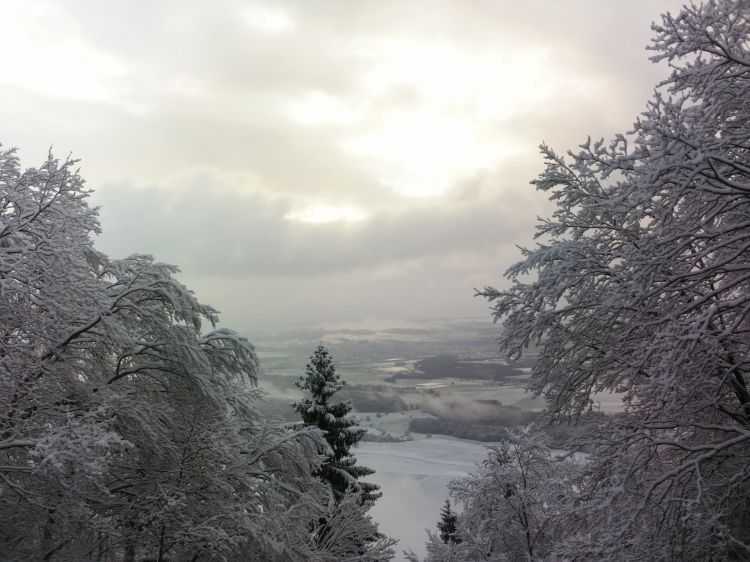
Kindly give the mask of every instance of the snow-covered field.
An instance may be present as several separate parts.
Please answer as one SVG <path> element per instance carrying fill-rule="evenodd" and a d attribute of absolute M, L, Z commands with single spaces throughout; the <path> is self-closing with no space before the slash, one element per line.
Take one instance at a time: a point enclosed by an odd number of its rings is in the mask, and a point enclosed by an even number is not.
<path fill-rule="evenodd" d="M 450 480 L 464 476 L 473 470 L 475 464 L 486 456 L 486 445 L 482 443 L 440 436 L 428 438 L 421 434 L 414 434 L 415 440 L 402 443 L 361 442 L 354 451 L 359 464 L 372 468 L 378 472 L 367 480 L 380 484 L 383 497 L 377 501 L 372 512 L 383 533 L 399 540 L 396 560 L 405 560 L 401 551 L 410 549 L 421 556 L 425 554 L 424 545 L 426 538 L 425 528 L 435 530 L 441 506 L 448 494 L 447 486 Z"/>

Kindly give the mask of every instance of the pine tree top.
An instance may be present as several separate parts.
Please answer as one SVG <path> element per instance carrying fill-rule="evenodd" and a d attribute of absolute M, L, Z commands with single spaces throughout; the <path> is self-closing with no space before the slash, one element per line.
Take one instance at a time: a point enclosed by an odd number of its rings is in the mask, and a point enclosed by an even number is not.
<path fill-rule="evenodd" d="M 319 345 L 314 352 L 306 366 L 305 374 L 294 384 L 299 388 L 303 390 L 309 390 L 314 401 L 321 404 L 326 404 L 329 398 L 341 389 L 346 384 L 336 372 L 335 364 L 327 348 L 323 345 Z"/>
<path fill-rule="evenodd" d="M 440 535 L 441 540 L 446 544 L 450 543 L 459 544 L 461 541 L 457 534 L 457 526 L 458 518 L 456 513 L 451 508 L 449 499 L 446 499 L 442 508 L 441 509 L 441 518 L 437 525 Z"/>

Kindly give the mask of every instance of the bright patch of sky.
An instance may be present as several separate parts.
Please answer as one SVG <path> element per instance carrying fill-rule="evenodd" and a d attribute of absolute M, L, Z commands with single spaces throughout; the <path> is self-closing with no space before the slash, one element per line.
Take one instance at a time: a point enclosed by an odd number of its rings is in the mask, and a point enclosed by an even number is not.
<path fill-rule="evenodd" d="M 244 21 L 251 29 L 265 33 L 272 34 L 283 33 L 293 31 L 296 26 L 287 11 L 280 7 L 270 6 L 265 6 L 261 4 L 251 4 L 244 7 L 241 11 L 241 16 Z"/>
<path fill-rule="evenodd" d="M 303 125 L 311 126 L 335 124 L 340 125 L 351 125 L 362 117 L 362 113 L 349 106 L 346 101 L 338 97 L 318 91 L 314 91 L 307 94 L 299 101 L 292 104 L 288 113 L 293 120 Z"/>
<path fill-rule="evenodd" d="M 382 184 L 407 197 L 419 198 L 440 196 L 462 178 L 483 169 L 487 169 L 500 159 L 515 152 L 511 143 L 505 144 L 483 133 L 483 126 L 472 119 L 449 113 L 436 107 L 427 107 L 411 111 L 393 111 L 384 117 L 375 130 L 364 133 L 344 142 L 344 150 L 365 160 Z"/>
<path fill-rule="evenodd" d="M 548 53 L 539 49 L 512 55 L 477 55 L 443 43 L 392 41 L 359 44 L 352 50 L 370 62 L 371 66 L 362 75 L 355 103 L 320 91 L 310 92 L 292 104 L 289 114 L 295 121 L 308 126 L 334 125 L 345 127 L 340 146 L 347 153 L 357 158 L 375 174 L 381 184 L 406 197 L 417 198 L 441 196 L 458 181 L 479 171 L 488 169 L 520 150 L 510 135 L 500 129 L 497 124 L 532 105 L 546 101 L 562 83 L 560 69 L 555 66 Z M 382 108 L 380 101 L 394 91 L 413 97 L 406 107 Z"/>
<path fill-rule="evenodd" d="M 313 224 L 346 223 L 358 222 L 367 218 L 367 214 L 359 209 L 347 206 L 321 205 L 316 205 L 297 211 L 291 212 L 285 217 L 290 220 Z"/>
<path fill-rule="evenodd" d="M 4 46 L 3 68 L 0 74 L 0 84 L 10 84 L 21 87 L 33 93 L 86 102 L 117 102 L 117 80 L 126 74 L 127 66 L 121 59 L 105 52 L 93 50 L 78 35 L 77 23 L 69 18 L 59 6 L 46 2 L 4 2 L 0 8 L 0 45 Z M 54 51 L 50 51 L 50 44 L 54 44 Z"/>

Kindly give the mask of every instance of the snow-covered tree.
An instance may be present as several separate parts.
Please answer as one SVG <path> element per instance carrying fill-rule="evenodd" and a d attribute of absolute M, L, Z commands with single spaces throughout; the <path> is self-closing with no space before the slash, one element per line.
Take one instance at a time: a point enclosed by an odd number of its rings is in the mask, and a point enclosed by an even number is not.
<path fill-rule="evenodd" d="M 379 495 L 377 485 L 359 481 L 361 477 L 373 474 L 373 470 L 359 465 L 350 449 L 359 441 L 366 430 L 359 427 L 356 418 L 350 415 L 352 407 L 349 402 L 333 402 L 332 398 L 345 384 L 336 371 L 333 359 L 325 346 L 321 345 L 316 348 L 307 365 L 305 373 L 296 383 L 297 387 L 309 393 L 310 397 L 294 404 L 294 409 L 301 415 L 304 426 L 322 431 L 326 444 L 324 461 L 315 472 L 329 491 L 327 511 L 311 524 L 313 537 L 320 550 L 328 554 L 326 560 L 354 562 L 373 562 L 392 559 L 394 554 L 392 548 L 396 541 L 381 534 L 368 512 Z"/>
<path fill-rule="evenodd" d="M 450 500 L 446 499 L 440 513 L 440 519 L 437 525 L 441 539 L 445 544 L 452 543 L 460 543 L 461 539 L 457 534 L 457 515 L 451 508 Z"/>
<path fill-rule="evenodd" d="M 216 323 L 217 311 L 202 304 L 175 278 L 176 268 L 139 254 L 115 261 L 94 249 L 92 237 L 99 229 L 95 210 L 86 205 L 88 193 L 72 159 L 61 162 L 51 155 L 40 168 L 22 171 L 14 149 L 0 152 L 0 551 L 3 560 L 252 560 L 287 561 L 372 560 L 336 554 L 359 543 L 322 547 L 310 529 L 311 523 L 329 515 L 328 490 L 314 474 L 319 470 L 325 441 L 317 430 L 287 431 L 278 420 L 261 418 L 256 408 L 257 357 L 250 342 L 226 329 L 201 330 Z M 388 543 L 384 539 L 366 551 L 388 553 Z"/>
<path fill-rule="evenodd" d="M 576 498 L 575 485 L 578 467 L 572 460 L 554 460 L 549 450 L 541 442 L 539 436 L 515 434 L 513 442 L 505 441 L 490 448 L 489 455 L 472 475 L 451 484 L 451 494 L 459 504 L 463 506 L 459 535 L 465 544 L 464 555 L 466 559 L 478 558 L 483 560 L 512 561 L 545 559 L 561 536 L 568 510 Z"/>
<path fill-rule="evenodd" d="M 368 512 L 372 504 L 372 500 L 365 500 L 362 490 L 345 493 L 338 502 L 331 502 L 324 518 L 315 529 L 315 536 L 321 559 L 330 562 L 386 562 L 394 557 L 393 547 L 397 541 L 378 532 L 378 527 Z"/>
<path fill-rule="evenodd" d="M 539 245 L 524 251 L 524 260 L 507 271 L 510 289 L 487 288 L 480 293 L 492 300 L 495 318 L 504 324 L 501 346 L 514 357 L 532 342 L 542 347 L 533 372 L 532 389 L 548 398 L 551 419 L 574 418 L 593 407 L 596 392 L 617 392 L 623 397 L 625 412 L 603 425 L 592 439 L 594 449 L 580 505 L 569 519 L 577 528 L 559 555 L 577 559 L 745 559 L 750 557 L 750 401 L 747 378 L 750 367 L 750 45 L 750 2 L 710 2 L 683 8 L 678 16 L 666 15 L 660 25 L 654 25 L 653 60 L 668 60 L 673 70 L 628 135 L 616 135 L 610 144 L 589 141 L 565 158 L 543 145 L 546 169 L 534 186 L 550 193 L 558 209 L 538 226 Z"/>
<path fill-rule="evenodd" d="M 294 408 L 301 416 L 304 424 L 321 429 L 330 448 L 330 452 L 320 470 L 320 476 L 329 483 L 337 501 L 350 489 L 362 492 L 362 501 L 374 501 L 380 496 L 377 485 L 358 480 L 374 473 L 372 469 L 358 465 L 351 449 L 364 435 L 366 429 L 359 427 L 357 419 L 350 415 L 352 404 L 347 401 L 332 402 L 332 398 L 346 384 L 337 373 L 333 359 L 325 346 L 319 345 L 310 358 L 304 375 L 295 383 L 297 387 L 309 393 L 310 397 L 294 404 Z"/>
<path fill-rule="evenodd" d="M 469 476 L 450 482 L 450 495 L 461 509 L 459 514 L 454 513 L 447 502 L 443 510 L 443 520 L 438 525 L 439 533 L 428 532 L 426 562 L 456 562 L 468 560 L 484 560 L 498 562 L 548 559 L 567 531 L 567 517 L 578 497 L 577 489 L 582 467 L 571 458 L 555 458 L 542 441 L 542 435 L 528 432 L 514 431 L 510 439 L 489 448 L 489 455 Z M 411 554 L 409 559 L 418 562 L 418 558 Z"/>

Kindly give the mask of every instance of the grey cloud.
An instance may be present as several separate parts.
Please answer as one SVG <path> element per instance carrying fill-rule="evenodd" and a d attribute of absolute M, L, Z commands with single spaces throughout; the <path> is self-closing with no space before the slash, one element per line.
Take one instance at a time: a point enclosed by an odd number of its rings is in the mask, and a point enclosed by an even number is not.
<path fill-rule="evenodd" d="M 110 185 L 96 193 L 96 201 L 102 205 L 103 234 L 100 245 L 108 251 L 119 256 L 137 252 L 154 253 L 159 259 L 175 262 L 193 275 L 307 276 L 361 269 L 374 271 L 411 262 L 446 262 L 450 255 L 464 257 L 512 245 L 524 230 L 528 234 L 540 199 L 530 194 L 511 198 L 499 189 L 488 198 L 458 196 L 451 205 L 428 203 L 413 206 L 407 210 L 378 212 L 363 222 L 343 225 L 338 223 L 315 225 L 291 221 L 285 218 L 292 208 L 289 199 L 273 199 L 260 193 L 244 194 L 217 186 L 209 176 L 200 176 L 182 184 L 180 189 L 135 188 L 125 185 Z M 474 189 L 492 189 L 480 179 L 474 179 Z"/>
<path fill-rule="evenodd" d="M 254 5 L 274 9 L 284 9 L 286 3 L 269 3 L 220 0 L 211 3 L 137 0 L 101 9 L 101 3 L 94 0 L 74 0 L 65 4 L 67 9 L 76 20 L 87 23 L 79 28 L 82 36 L 97 48 L 125 59 L 138 61 L 134 73 L 161 81 L 172 76 L 188 76 L 216 90 L 230 89 L 247 93 L 262 91 L 291 91 L 312 87 L 343 92 L 354 86 L 357 73 L 357 56 L 340 47 L 341 34 L 321 33 L 315 24 L 315 14 L 296 22 L 296 28 L 287 33 L 267 34 L 254 31 L 242 20 L 242 10 Z M 289 10 L 291 17 L 299 16 L 292 5 Z"/>
<path fill-rule="evenodd" d="M 370 271 L 350 271 L 303 277 L 206 277 L 183 275 L 184 280 L 197 294 L 200 299 L 218 308 L 222 314 L 222 322 L 237 329 L 244 330 L 336 321 L 363 321 L 369 326 L 375 318 L 390 325 L 398 325 L 397 319 L 458 318 L 464 317 L 483 318 L 490 324 L 489 307 L 485 300 L 474 297 L 474 289 L 490 282 L 498 282 L 503 260 L 514 258 L 513 252 L 492 254 L 468 264 L 472 269 L 471 273 L 440 268 L 438 259 L 416 271 L 402 271 L 381 276 Z"/>

